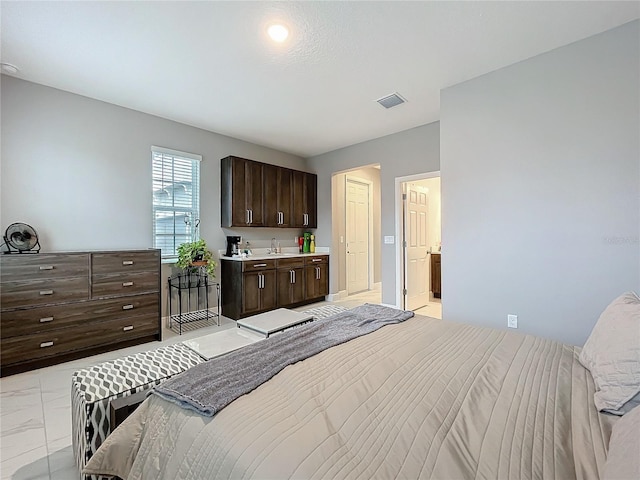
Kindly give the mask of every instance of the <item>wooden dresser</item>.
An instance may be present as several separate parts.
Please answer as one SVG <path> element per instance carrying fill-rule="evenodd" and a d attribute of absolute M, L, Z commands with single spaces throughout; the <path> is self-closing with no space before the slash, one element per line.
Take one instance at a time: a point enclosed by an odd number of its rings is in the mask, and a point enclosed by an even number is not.
<path fill-rule="evenodd" d="M 143 250 L 0 255 L 0 375 L 4 376 L 153 340 L 161 340 L 160 267 L 160 250 Z"/>

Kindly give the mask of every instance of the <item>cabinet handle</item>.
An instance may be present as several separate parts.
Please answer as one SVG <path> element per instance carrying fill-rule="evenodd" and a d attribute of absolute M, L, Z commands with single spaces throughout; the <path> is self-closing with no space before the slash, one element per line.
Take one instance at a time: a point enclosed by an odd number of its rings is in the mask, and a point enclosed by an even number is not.
<path fill-rule="evenodd" d="M 129 310 L 134 308 L 134 305 L 132 304 L 122 305 L 122 310 Z"/>
<path fill-rule="evenodd" d="M 48 266 L 41 266 L 40 265 L 39 270 L 53 270 L 54 268 L 54 266 L 50 265 Z"/>
<path fill-rule="evenodd" d="M 293 270 L 291 270 L 289 271 L 290 275 L 290 283 L 292 284 L 294 283 Z"/>
<path fill-rule="evenodd" d="M 250 222 L 249 208 L 248 210 L 247 208 L 246 213 L 246 224 L 249 224 Z"/>
<path fill-rule="evenodd" d="M 266 263 L 262 263 L 260 264 L 254 264 L 253 267 L 255 268 L 266 267 L 267 265 Z"/>
<path fill-rule="evenodd" d="M 123 327 L 123 331 L 130 331 L 134 329 L 134 326 L 132 325 L 127 326 Z"/>
<path fill-rule="evenodd" d="M 309 224 L 309 216 L 306 212 L 304 215 L 304 226 L 308 226 Z"/>
<path fill-rule="evenodd" d="M 49 347 L 54 345 L 54 342 L 52 341 L 46 341 L 48 342 L 43 342 L 40 344 L 40 348 L 44 348 Z"/>
<path fill-rule="evenodd" d="M 123 282 L 122 285 L 123 287 L 127 287 L 135 285 L 133 284 L 135 283 L 130 281 L 128 282 Z"/>
<path fill-rule="evenodd" d="M 124 266 L 129 266 L 134 264 L 134 261 L 129 260 L 127 261 L 123 261 L 122 264 Z"/>
<path fill-rule="evenodd" d="M 52 316 L 50 317 L 44 317 L 39 319 L 40 324 L 41 323 L 45 323 L 50 322 L 54 320 L 54 317 Z"/>
<path fill-rule="evenodd" d="M 264 289 L 264 276 L 263 274 L 259 274 L 258 277 L 259 283 L 259 287 L 260 289 Z"/>
<path fill-rule="evenodd" d="M 320 274 L 321 270 L 320 267 L 315 267 L 316 269 L 316 279 L 319 280 L 320 280 Z"/>
<path fill-rule="evenodd" d="M 292 270 L 293 278 L 293 282 L 291 283 L 296 283 L 296 274 L 295 270 Z"/>
<path fill-rule="evenodd" d="M 51 295 L 55 292 L 52 290 L 43 290 L 38 293 L 41 295 Z"/>
<path fill-rule="evenodd" d="M 322 259 L 320 258 L 314 258 L 313 257 L 312 262 L 322 262 Z"/>

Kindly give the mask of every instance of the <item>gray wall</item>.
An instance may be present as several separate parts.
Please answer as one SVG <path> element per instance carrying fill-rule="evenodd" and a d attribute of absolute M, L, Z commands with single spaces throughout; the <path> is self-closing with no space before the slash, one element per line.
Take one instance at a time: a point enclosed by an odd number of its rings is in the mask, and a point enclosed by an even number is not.
<path fill-rule="evenodd" d="M 376 164 L 380 165 L 381 236 L 395 236 L 395 178 L 420 173 L 438 171 L 440 167 L 439 156 L 439 124 L 435 122 L 398 133 L 344 148 L 308 159 L 309 170 L 318 174 L 318 225 L 317 236 L 321 245 L 329 244 L 332 240 L 331 229 L 332 225 L 331 210 L 331 176 L 335 173 L 350 169 Z M 395 245 L 381 244 L 382 299 L 384 303 L 395 304 L 396 298 L 395 272 L 397 267 Z M 330 293 L 338 293 L 339 268 L 336 256 L 332 256 L 330 267 Z M 332 245 L 333 250 L 338 249 L 340 245 Z"/>
<path fill-rule="evenodd" d="M 306 164 L 302 158 L 150 115 L 3 75 L 1 81 L 2 130 L 1 135 L 2 174 L 1 183 L 1 227 L 3 231 L 11 222 L 22 221 L 30 224 L 37 230 L 44 251 L 141 248 L 152 247 L 151 145 L 155 145 L 202 155 L 201 176 L 201 235 L 213 250 L 225 248 L 225 234 L 236 232 L 220 228 L 220 159 L 231 154 L 256 160 L 303 170 Z M 240 229 L 237 233 L 251 239 L 265 240 L 274 236 L 292 241 L 297 232 L 268 229 Z M 163 276 L 168 275 L 168 268 L 163 268 Z"/>
<path fill-rule="evenodd" d="M 518 314 L 519 330 L 579 345 L 583 344 L 602 310 L 613 298 L 628 290 L 640 291 L 640 200 L 639 21 L 626 25 L 444 90 L 441 95 L 442 257 L 443 318 L 506 329 L 507 313 Z"/>

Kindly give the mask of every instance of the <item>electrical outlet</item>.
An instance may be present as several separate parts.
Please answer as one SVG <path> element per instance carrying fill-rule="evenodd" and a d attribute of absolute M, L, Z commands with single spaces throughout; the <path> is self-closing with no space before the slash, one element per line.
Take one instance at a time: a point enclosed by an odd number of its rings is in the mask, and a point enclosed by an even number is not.
<path fill-rule="evenodd" d="M 507 320 L 508 320 L 507 324 L 509 328 L 518 328 L 517 323 L 517 315 L 509 314 L 507 316 Z"/>

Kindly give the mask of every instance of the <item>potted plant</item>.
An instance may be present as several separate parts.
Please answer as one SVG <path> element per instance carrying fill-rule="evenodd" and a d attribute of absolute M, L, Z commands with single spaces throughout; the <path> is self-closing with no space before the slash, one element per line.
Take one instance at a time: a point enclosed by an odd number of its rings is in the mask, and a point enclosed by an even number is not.
<path fill-rule="evenodd" d="M 177 266 L 186 270 L 193 269 L 200 267 L 206 267 L 205 269 L 207 273 L 211 278 L 215 278 L 215 269 L 217 265 L 213 257 L 212 253 L 207 247 L 205 240 L 201 239 L 191 242 L 187 242 L 179 245 L 177 251 L 178 255 Z"/>

